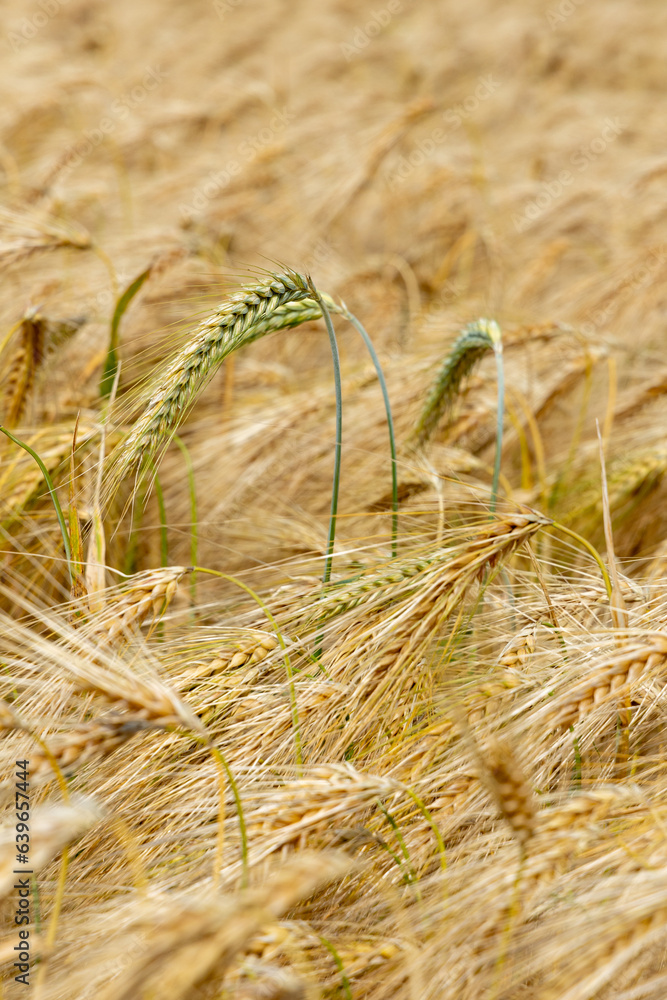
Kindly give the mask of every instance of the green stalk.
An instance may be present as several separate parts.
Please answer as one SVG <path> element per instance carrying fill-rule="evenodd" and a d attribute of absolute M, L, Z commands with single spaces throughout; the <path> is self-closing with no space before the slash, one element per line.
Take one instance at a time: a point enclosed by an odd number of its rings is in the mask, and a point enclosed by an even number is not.
<path fill-rule="evenodd" d="M 576 540 L 585 547 L 596 561 L 600 569 L 609 600 L 611 601 L 612 595 L 612 585 L 607 570 L 599 553 L 590 542 L 573 530 L 558 522 L 552 520 L 551 526 L 567 534 Z"/>
<path fill-rule="evenodd" d="M 320 309 L 326 325 L 331 349 L 334 376 L 336 407 L 336 434 L 330 520 L 327 547 L 322 582 L 324 595 L 330 579 L 334 548 L 339 495 L 340 475 L 342 452 L 342 389 L 339 354 L 334 330 L 330 315 L 321 295 L 309 278 L 309 287 Z M 315 657 L 320 660 L 322 651 L 323 634 L 319 634 L 315 642 Z"/>
<path fill-rule="evenodd" d="M 505 389 L 504 380 L 503 347 L 499 329 L 496 324 L 492 324 L 498 332 L 497 340 L 492 336 L 494 343 L 494 351 L 497 373 L 497 401 L 496 438 L 496 445 L 491 496 L 491 514 L 495 513 L 498 491 L 501 466 L 504 414 L 504 395 Z"/>
<path fill-rule="evenodd" d="M 101 399 L 110 398 L 119 365 L 118 349 L 119 345 L 119 333 L 120 321 L 131 302 L 153 270 L 151 265 L 134 279 L 117 300 L 111 322 L 109 344 L 99 388 Z"/>
<path fill-rule="evenodd" d="M 433 831 L 438 847 L 442 871 L 446 875 L 447 870 L 446 853 L 445 844 L 439 829 L 431 814 L 417 793 L 407 785 L 403 785 L 403 788 L 416 804 L 419 810 Z"/>
<path fill-rule="evenodd" d="M 331 955 L 340 973 L 342 987 L 345 993 L 346 1000 L 353 1000 L 350 983 L 345 973 L 344 965 L 340 956 L 332 943 L 326 938 L 318 934 L 319 939 Z"/>
<path fill-rule="evenodd" d="M 408 869 L 407 878 L 404 875 L 404 880 L 410 884 L 414 884 L 417 892 L 417 898 L 421 900 L 421 894 L 418 885 L 418 878 L 411 862 L 410 856 L 401 831 L 395 819 L 382 803 L 378 799 L 378 806 L 389 823 L 395 834 Z M 390 852 L 402 869 L 400 860 L 390 850 Z"/>
<path fill-rule="evenodd" d="M 153 473 L 155 490 L 160 524 L 160 536 L 161 566 L 165 567 L 169 565 L 168 550 L 168 539 L 166 509 L 164 499 L 164 495 L 159 478 L 154 464 L 151 458 L 149 465 Z"/>
<path fill-rule="evenodd" d="M 4 426 L 0 425 L 0 431 L 30 455 L 38 465 L 47 485 L 58 521 L 63 541 L 71 586 L 74 582 L 74 578 L 69 538 L 63 512 L 51 477 L 41 457 L 28 445 L 16 437 Z"/>
<path fill-rule="evenodd" d="M 397 471 L 397 460 L 394 429 L 390 400 L 386 383 L 380 363 L 370 338 L 367 332 L 361 323 L 347 308 L 343 302 L 341 306 L 341 314 L 353 324 L 362 338 L 370 355 L 377 374 L 383 397 L 388 428 L 391 458 L 392 480 L 392 555 L 394 559 L 397 554 L 398 517 L 398 494 Z"/>
<path fill-rule="evenodd" d="M 330 520 L 326 556 L 322 581 L 324 589 L 330 579 L 335 538 L 339 493 L 341 461 L 342 455 L 342 388 L 339 355 L 335 333 L 329 311 L 320 294 L 309 279 L 309 287 L 320 309 L 326 325 L 331 348 L 335 389 L 336 411 L 336 434 Z"/>
<path fill-rule="evenodd" d="M 213 755 L 218 761 L 224 769 L 232 791 L 238 815 L 242 857 L 242 879 L 241 888 L 247 888 L 249 884 L 248 846 L 247 831 L 243 809 L 240 794 L 231 770 L 222 752 L 214 745 L 210 743 L 210 749 Z"/>

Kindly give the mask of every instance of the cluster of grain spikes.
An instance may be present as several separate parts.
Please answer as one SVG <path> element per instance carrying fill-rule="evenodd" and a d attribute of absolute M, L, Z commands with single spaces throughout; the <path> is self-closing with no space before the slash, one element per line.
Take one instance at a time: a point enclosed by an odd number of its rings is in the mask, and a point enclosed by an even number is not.
<path fill-rule="evenodd" d="M 347 720 L 339 737 L 320 731 L 311 735 L 319 744 L 326 743 L 330 754 L 337 755 L 359 741 L 379 740 L 382 733 L 397 731 L 410 725 L 405 708 L 413 688 L 418 689 L 422 680 L 429 685 L 426 652 L 457 608 L 461 621 L 468 595 L 476 582 L 482 583 L 504 564 L 523 542 L 527 541 L 548 522 L 537 514 L 509 514 L 466 531 L 464 540 L 440 550 L 437 559 L 419 576 L 418 586 L 405 593 L 397 586 L 397 599 L 393 602 L 384 594 L 366 610 L 363 625 L 325 651 L 323 662 L 328 676 L 353 692 L 351 696 L 340 696 L 340 708 Z M 322 601 L 326 618 L 327 595 Z M 330 610 L 341 610 L 337 601 Z"/>
<path fill-rule="evenodd" d="M 656 633 L 647 637 L 648 642 L 623 645 L 617 652 L 594 663 L 585 676 L 575 683 L 570 680 L 567 690 L 557 698 L 549 697 L 547 720 L 554 729 L 569 727 L 583 721 L 598 707 L 611 708 L 611 718 L 618 712 L 621 723 L 628 726 L 632 713 L 629 706 L 636 686 L 643 682 L 664 677 L 667 660 L 667 634 Z"/>
<path fill-rule="evenodd" d="M 138 733 L 153 729 L 162 729 L 172 722 L 161 715 L 158 721 L 146 719 L 138 716 L 113 712 L 78 725 L 52 739 L 31 751 L 30 758 L 30 780 L 40 780 L 52 775 L 53 761 L 63 773 L 69 772 L 73 767 L 77 768 L 94 759 L 108 756 Z"/>

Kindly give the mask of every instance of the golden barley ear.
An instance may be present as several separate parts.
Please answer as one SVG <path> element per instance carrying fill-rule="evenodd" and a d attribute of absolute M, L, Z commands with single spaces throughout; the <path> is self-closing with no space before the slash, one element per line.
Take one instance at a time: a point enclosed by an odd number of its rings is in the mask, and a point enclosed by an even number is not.
<path fill-rule="evenodd" d="M 17 426 L 21 420 L 34 387 L 36 378 L 46 359 L 75 333 L 84 322 L 83 318 L 51 320 L 34 308 L 30 308 L 24 315 L 9 343 L 15 345 L 11 354 L 8 349 L 6 359 L 3 351 L 3 365 L 7 373 L 4 381 L 3 392 L 2 422 L 11 429 Z"/>
<path fill-rule="evenodd" d="M 218 983 L 243 947 L 260 928 L 275 919 L 325 885 L 348 874 L 353 867 L 350 858 L 341 852 L 316 853 L 304 851 L 284 866 L 263 886 L 229 897 L 204 891 L 177 899 L 162 898 L 144 902 L 143 910 L 137 909 L 135 919 L 146 932 L 139 953 L 112 984 L 98 993 L 102 1000 L 134 1000 L 151 992 L 165 1000 L 183 1000 L 194 995 L 194 987 Z M 137 939 L 136 925 L 121 943 L 127 951 Z"/>
<path fill-rule="evenodd" d="M 487 742 L 485 749 L 481 752 L 482 766 L 482 778 L 502 815 L 518 843 L 522 852 L 526 852 L 528 844 L 536 829 L 536 807 L 533 794 L 527 782 L 522 768 L 513 749 L 505 740 L 494 739 Z"/>
<path fill-rule="evenodd" d="M 96 641 L 105 644 L 113 644 L 131 636 L 132 632 L 148 619 L 155 623 L 164 613 L 175 596 L 180 580 L 192 570 L 182 566 L 168 566 L 135 574 L 123 582 L 120 586 L 100 595 L 106 598 L 106 605 L 85 624 L 84 630 L 92 635 Z"/>
<path fill-rule="evenodd" d="M 63 772 L 82 765 L 93 759 L 106 757 L 137 734 L 148 729 L 164 729 L 158 722 L 115 712 L 78 725 L 48 742 L 49 753 L 38 747 L 30 753 L 30 771 L 31 779 L 38 780 L 51 776 L 52 772 L 51 757 Z"/>

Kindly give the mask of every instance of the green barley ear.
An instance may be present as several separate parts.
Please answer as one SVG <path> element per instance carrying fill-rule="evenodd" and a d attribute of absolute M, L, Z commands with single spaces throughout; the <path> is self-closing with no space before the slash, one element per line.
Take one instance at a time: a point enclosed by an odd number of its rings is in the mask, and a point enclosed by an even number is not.
<path fill-rule="evenodd" d="M 408 440 L 408 445 L 413 449 L 423 448 L 432 436 L 442 417 L 449 414 L 459 392 L 463 380 L 470 374 L 477 363 L 489 349 L 494 351 L 497 366 L 498 388 L 496 454 L 495 458 L 491 499 L 491 511 L 495 509 L 499 481 L 504 411 L 504 380 L 502 336 L 497 321 L 481 318 L 464 328 L 452 347 L 430 392 L 420 416 Z"/>
<path fill-rule="evenodd" d="M 287 269 L 284 274 L 273 274 L 265 284 L 248 285 L 233 295 L 200 325 L 189 342 L 156 376 L 149 385 L 145 395 L 144 410 L 130 433 L 112 454 L 107 471 L 106 501 L 110 500 L 123 479 L 137 472 L 144 472 L 149 460 L 164 448 L 203 388 L 225 358 L 238 349 L 273 331 L 290 328 L 321 316 L 320 308 L 312 298 L 307 277 Z M 334 306 L 328 296 L 324 300 Z"/>
<path fill-rule="evenodd" d="M 431 437 L 442 417 L 450 411 L 458 394 L 463 380 L 470 374 L 477 363 L 489 349 L 496 350 L 496 345 L 501 345 L 501 334 L 497 323 L 492 320 L 480 319 L 466 326 L 456 340 L 430 392 L 418 421 L 410 437 L 410 443 L 417 447 L 423 447 Z"/>

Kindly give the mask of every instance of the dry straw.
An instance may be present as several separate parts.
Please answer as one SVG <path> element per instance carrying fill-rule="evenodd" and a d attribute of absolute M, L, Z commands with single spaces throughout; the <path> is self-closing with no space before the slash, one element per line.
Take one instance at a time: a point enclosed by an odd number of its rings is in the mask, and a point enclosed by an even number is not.
<path fill-rule="evenodd" d="M 260 928 L 270 923 L 301 900 L 308 897 L 332 880 L 339 879 L 350 871 L 352 863 L 345 854 L 333 852 L 319 854 L 304 852 L 284 866 L 263 886 L 230 898 L 202 891 L 189 897 L 152 899 L 136 911 L 132 930 L 121 943 L 124 950 L 137 940 L 137 932 L 143 929 L 144 946 L 117 978 L 96 994 L 103 1000 L 135 1000 L 151 991 L 165 1000 L 183 1000 L 194 995 L 193 990 L 207 983 L 210 989 L 220 982 L 237 955 Z"/>
<path fill-rule="evenodd" d="M 110 715 L 79 724 L 56 738 L 48 741 L 48 754 L 39 748 L 32 749 L 30 756 L 30 777 L 37 780 L 51 776 L 53 759 L 63 773 L 79 767 L 91 760 L 107 756 L 138 733 L 148 729 L 163 728 L 158 722 L 111 712 Z"/>

